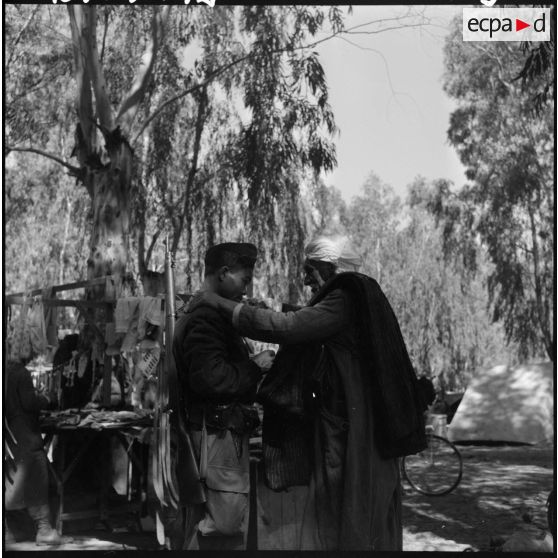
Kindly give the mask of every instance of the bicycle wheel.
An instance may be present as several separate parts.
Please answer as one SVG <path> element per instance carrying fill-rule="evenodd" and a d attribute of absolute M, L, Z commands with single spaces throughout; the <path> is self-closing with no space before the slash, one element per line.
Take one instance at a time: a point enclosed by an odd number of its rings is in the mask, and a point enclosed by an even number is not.
<path fill-rule="evenodd" d="M 433 434 L 427 434 L 427 447 L 421 452 L 403 457 L 402 467 L 405 478 L 414 489 L 423 494 L 431 496 L 441 496 L 449 493 L 456 488 L 462 478 L 462 458 L 457 448 L 448 440 Z"/>

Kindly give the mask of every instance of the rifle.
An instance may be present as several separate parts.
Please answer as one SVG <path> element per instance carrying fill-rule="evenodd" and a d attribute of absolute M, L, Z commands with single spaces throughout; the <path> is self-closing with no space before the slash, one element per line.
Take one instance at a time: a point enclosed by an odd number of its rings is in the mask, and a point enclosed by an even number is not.
<path fill-rule="evenodd" d="M 201 503 L 206 501 L 191 440 L 186 428 L 186 407 L 178 377 L 172 348 L 176 318 L 174 274 L 173 269 L 175 265 L 173 254 L 169 251 L 168 236 L 165 242 L 165 310 L 164 365 L 159 376 L 158 391 L 158 403 L 155 413 L 156 450 L 153 456 L 154 489 L 162 508 L 171 516 L 179 509 L 180 505 Z M 164 545 L 164 536 L 161 532 L 164 527 L 159 519 L 158 539 Z"/>
<path fill-rule="evenodd" d="M 155 408 L 153 449 L 151 454 L 152 464 L 153 486 L 161 509 L 156 512 L 157 525 L 157 537 L 160 544 L 165 545 L 165 520 L 179 508 L 179 499 L 172 473 L 171 460 L 171 445 L 168 373 L 168 361 L 169 345 L 172 340 L 172 329 L 170 339 L 167 330 L 169 322 L 169 293 L 167 292 L 165 297 L 164 306 L 166 318 L 165 322 L 164 355 L 164 363 L 162 367 L 159 362 L 159 369 L 157 389 L 157 399 Z M 165 268 L 167 263 L 167 254 L 165 254 Z M 167 279 L 167 284 L 173 280 Z M 167 268 L 164 275 L 168 275 Z"/>
<path fill-rule="evenodd" d="M 186 395 L 179 379 L 173 352 L 172 345 L 176 316 L 174 275 L 172 270 L 175 265 L 172 253 L 167 250 L 166 255 L 166 270 L 168 307 L 167 318 L 167 337 L 169 341 L 168 349 L 166 353 L 166 366 L 169 385 L 171 414 L 170 418 L 173 437 L 172 441 L 175 446 L 177 458 L 176 469 L 177 480 L 179 488 L 180 500 L 185 504 L 199 504 L 206 501 L 205 494 L 200 479 L 200 474 L 191 439 L 186 427 L 188 420 Z"/>

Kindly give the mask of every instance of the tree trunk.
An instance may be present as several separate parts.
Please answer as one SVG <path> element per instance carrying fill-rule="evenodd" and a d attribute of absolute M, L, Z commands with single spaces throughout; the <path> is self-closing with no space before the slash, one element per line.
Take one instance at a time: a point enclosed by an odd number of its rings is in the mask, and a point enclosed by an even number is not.
<path fill-rule="evenodd" d="M 92 194 L 93 224 L 88 262 L 88 278 L 90 279 L 106 275 L 125 274 L 129 248 L 129 230 L 130 202 L 129 195 L 131 183 L 132 157 L 132 152 L 126 141 L 122 139 L 110 152 L 110 163 L 101 169 L 88 173 Z"/>
<path fill-rule="evenodd" d="M 93 157 L 94 163 L 82 166 L 82 175 L 85 184 L 91 195 L 92 205 L 92 224 L 89 256 L 87 262 L 88 280 L 108 275 L 125 275 L 129 249 L 130 194 L 133 159 L 132 151 L 126 140 L 120 136 L 120 131 L 117 127 L 111 134 L 104 133 L 109 163 L 101 166 L 99 160 Z M 95 338 L 101 354 L 105 348 L 105 325 L 113 321 L 113 309 L 109 303 L 90 311 L 85 309 L 88 325 L 83 332 L 83 346 L 93 345 Z M 103 405 L 110 405 L 110 392 L 112 364 L 112 357 L 105 356 L 102 363 L 103 375 L 103 384 L 102 397 Z M 102 284 L 88 288 L 86 296 L 88 300 L 107 301 L 106 285 Z"/>
<path fill-rule="evenodd" d="M 65 260 L 67 241 L 68 243 L 69 228 L 73 204 L 68 196 L 65 201 L 66 201 L 66 217 L 65 222 L 64 235 L 61 249 L 59 259 L 59 284 L 64 284 L 65 268 Z"/>

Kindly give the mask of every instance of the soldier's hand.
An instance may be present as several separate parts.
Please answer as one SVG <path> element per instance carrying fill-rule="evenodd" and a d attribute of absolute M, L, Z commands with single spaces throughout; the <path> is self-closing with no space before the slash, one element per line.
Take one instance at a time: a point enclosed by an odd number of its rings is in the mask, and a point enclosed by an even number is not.
<path fill-rule="evenodd" d="M 275 355 L 275 351 L 271 350 L 265 350 L 251 357 L 252 360 L 263 372 L 267 372 L 271 367 L 273 363 Z"/>

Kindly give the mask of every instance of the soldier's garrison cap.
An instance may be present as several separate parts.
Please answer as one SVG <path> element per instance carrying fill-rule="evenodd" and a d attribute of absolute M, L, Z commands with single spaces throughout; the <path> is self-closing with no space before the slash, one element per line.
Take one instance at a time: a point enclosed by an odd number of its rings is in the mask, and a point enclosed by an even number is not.
<path fill-rule="evenodd" d="M 206 253 L 204 262 L 206 266 L 215 269 L 225 265 L 228 266 L 241 265 L 244 267 L 253 267 L 257 259 L 257 250 L 256 246 L 250 243 L 238 243 L 228 242 L 215 245 L 209 248 Z"/>

